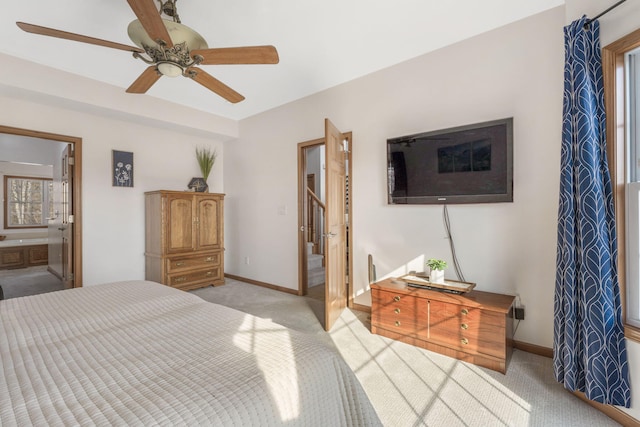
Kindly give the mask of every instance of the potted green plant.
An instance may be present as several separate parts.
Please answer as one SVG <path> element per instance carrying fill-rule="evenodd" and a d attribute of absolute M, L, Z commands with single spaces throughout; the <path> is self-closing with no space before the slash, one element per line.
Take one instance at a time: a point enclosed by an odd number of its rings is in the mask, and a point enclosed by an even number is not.
<path fill-rule="evenodd" d="M 189 186 L 197 191 L 202 192 L 208 191 L 208 185 L 207 183 L 208 177 L 212 169 L 217 157 L 217 152 L 215 149 L 207 148 L 196 148 L 196 156 L 202 175 L 202 182 L 198 182 L 197 178 L 193 178 Z"/>
<path fill-rule="evenodd" d="M 444 284 L 445 281 L 444 276 L 444 270 L 447 266 L 446 261 L 438 259 L 429 259 L 425 264 L 430 268 L 429 281 L 435 283 Z"/>

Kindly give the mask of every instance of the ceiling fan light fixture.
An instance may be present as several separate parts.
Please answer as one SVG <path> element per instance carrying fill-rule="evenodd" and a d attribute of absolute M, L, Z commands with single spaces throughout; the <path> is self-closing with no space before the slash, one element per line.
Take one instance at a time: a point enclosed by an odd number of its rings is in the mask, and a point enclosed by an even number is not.
<path fill-rule="evenodd" d="M 171 44 L 167 45 L 165 41 L 161 42 L 152 40 L 146 32 L 139 20 L 134 20 L 129 24 L 128 31 L 129 36 L 134 43 L 145 50 L 148 58 L 134 52 L 134 57 L 138 58 L 149 64 L 156 64 L 158 72 L 165 76 L 172 77 L 183 75 L 184 72 L 188 67 L 199 64 L 202 59 L 201 57 L 193 58 L 190 55 L 190 49 L 207 49 L 206 41 L 196 32 L 184 25 L 174 22 L 166 20 L 162 20 L 171 39 Z"/>
<path fill-rule="evenodd" d="M 202 36 L 194 30 L 185 25 L 163 19 L 162 21 L 168 32 L 173 44 L 178 45 L 183 43 L 187 46 L 189 50 L 203 49 L 207 49 L 208 45 Z M 139 20 L 133 20 L 128 27 L 128 34 L 133 43 L 144 49 L 147 46 L 153 46 L 157 44 L 157 40 L 152 40 L 147 34 Z"/>
<path fill-rule="evenodd" d="M 171 62 L 158 62 L 157 67 L 158 71 L 163 75 L 169 77 L 175 77 L 179 76 L 183 74 L 183 68 L 176 64 Z"/>
<path fill-rule="evenodd" d="M 149 65 L 127 89 L 126 93 L 145 93 L 164 75 L 171 77 L 181 75 L 191 79 L 230 102 L 235 103 L 246 99 L 242 95 L 199 68 L 200 65 L 243 64 L 276 64 L 280 60 L 275 47 L 268 45 L 209 49 L 203 37 L 191 28 L 181 24 L 176 7 L 176 0 L 157 0 L 160 4 L 160 10 L 156 9 L 153 0 L 128 0 L 129 5 L 137 18 L 129 24 L 128 31 L 129 37 L 138 47 L 26 23 L 17 21 L 17 26 L 25 32 L 64 39 L 132 52 L 134 58 L 139 59 Z M 162 14 L 172 17 L 173 21 L 162 19 Z"/>

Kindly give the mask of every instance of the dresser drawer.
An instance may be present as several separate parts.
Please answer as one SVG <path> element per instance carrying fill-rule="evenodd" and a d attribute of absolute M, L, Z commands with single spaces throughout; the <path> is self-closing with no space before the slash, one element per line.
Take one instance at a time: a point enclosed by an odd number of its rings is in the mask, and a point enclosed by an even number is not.
<path fill-rule="evenodd" d="M 387 291 L 372 290 L 372 325 L 405 335 L 410 335 L 426 339 L 428 333 L 427 310 L 427 301 L 423 299 Z"/>
<path fill-rule="evenodd" d="M 434 341 L 450 347 L 473 353 L 480 353 L 503 357 L 505 352 L 505 314 L 436 301 L 429 301 L 429 338 Z"/>
<path fill-rule="evenodd" d="M 372 305 L 371 310 L 371 329 L 373 333 L 463 360 L 501 372 L 505 374 L 512 351 L 513 327 L 512 317 L 514 300 L 513 296 L 473 290 L 463 294 L 452 294 L 426 289 L 419 289 L 408 286 L 400 280 L 390 278 L 371 284 Z"/>
<path fill-rule="evenodd" d="M 182 289 L 189 289 L 195 286 L 194 285 L 204 283 L 218 283 L 223 278 L 220 266 L 216 266 L 204 270 L 192 271 L 168 275 L 167 280 L 167 284 L 170 286 Z"/>
<path fill-rule="evenodd" d="M 166 265 L 167 273 L 169 274 L 198 268 L 207 268 L 216 266 L 220 266 L 220 252 L 215 252 L 211 253 L 208 253 L 196 255 L 176 257 L 171 257 L 167 259 Z"/>

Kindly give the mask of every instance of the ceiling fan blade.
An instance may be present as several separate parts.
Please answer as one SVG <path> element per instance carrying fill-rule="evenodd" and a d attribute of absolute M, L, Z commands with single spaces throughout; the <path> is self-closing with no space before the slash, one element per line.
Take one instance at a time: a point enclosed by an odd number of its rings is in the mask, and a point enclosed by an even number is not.
<path fill-rule="evenodd" d="M 196 67 L 192 67 L 187 71 L 187 75 L 203 86 L 214 92 L 232 103 L 236 103 L 246 99 L 241 95 L 220 81 L 204 71 Z"/>
<path fill-rule="evenodd" d="M 157 82 L 161 75 L 158 71 L 155 65 L 147 68 L 131 85 L 126 91 L 128 93 L 133 93 L 142 94 L 147 92 L 155 82 Z"/>
<path fill-rule="evenodd" d="M 199 55 L 205 59 L 200 64 L 207 65 L 230 64 L 277 64 L 279 60 L 278 52 L 274 46 L 266 45 L 268 46 L 255 46 L 205 49 L 193 50 L 191 52 L 192 57 Z"/>
<path fill-rule="evenodd" d="M 144 50 L 137 47 L 127 45 L 82 35 L 31 24 L 20 22 L 16 22 L 17 26 L 23 30 L 23 31 L 35 34 L 48 36 L 75 41 L 86 43 L 117 49 L 133 52 L 144 53 Z"/>
<path fill-rule="evenodd" d="M 167 47 L 172 47 L 173 43 L 165 26 L 158 10 L 155 5 L 154 0 L 127 0 L 130 6 L 150 38 L 155 41 L 162 40 Z"/>

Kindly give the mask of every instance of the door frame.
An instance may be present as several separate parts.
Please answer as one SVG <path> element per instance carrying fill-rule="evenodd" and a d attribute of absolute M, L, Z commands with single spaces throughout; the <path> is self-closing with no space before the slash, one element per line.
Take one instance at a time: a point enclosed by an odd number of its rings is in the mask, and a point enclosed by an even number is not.
<path fill-rule="evenodd" d="M 33 137 L 54 142 L 68 143 L 73 145 L 74 157 L 74 177 L 72 193 L 73 202 L 72 207 L 72 213 L 74 217 L 73 246 L 74 257 L 73 261 L 74 287 L 82 287 L 83 280 L 82 271 L 82 205 L 81 201 L 82 175 L 82 138 L 70 136 L 0 125 L 0 133 L 20 136 Z"/>
<path fill-rule="evenodd" d="M 302 227 L 306 227 L 306 188 L 307 184 L 306 177 L 306 149 L 311 147 L 325 145 L 325 137 L 297 143 L 298 172 L 298 296 L 306 295 L 308 291 L 306 253 L 306 249 L 305 234 Z M 347 268 L 348 272 L 347 283 L 347 297 L 346 306 L 350 308 L 353 306 L 353 203 L 353 144 L 352 131 L 342 133 L 343 137 L 348 141 L 349 148 L 347 169 L 349 186 L 348 187 L 348 198 L 347 237 Z"/>

